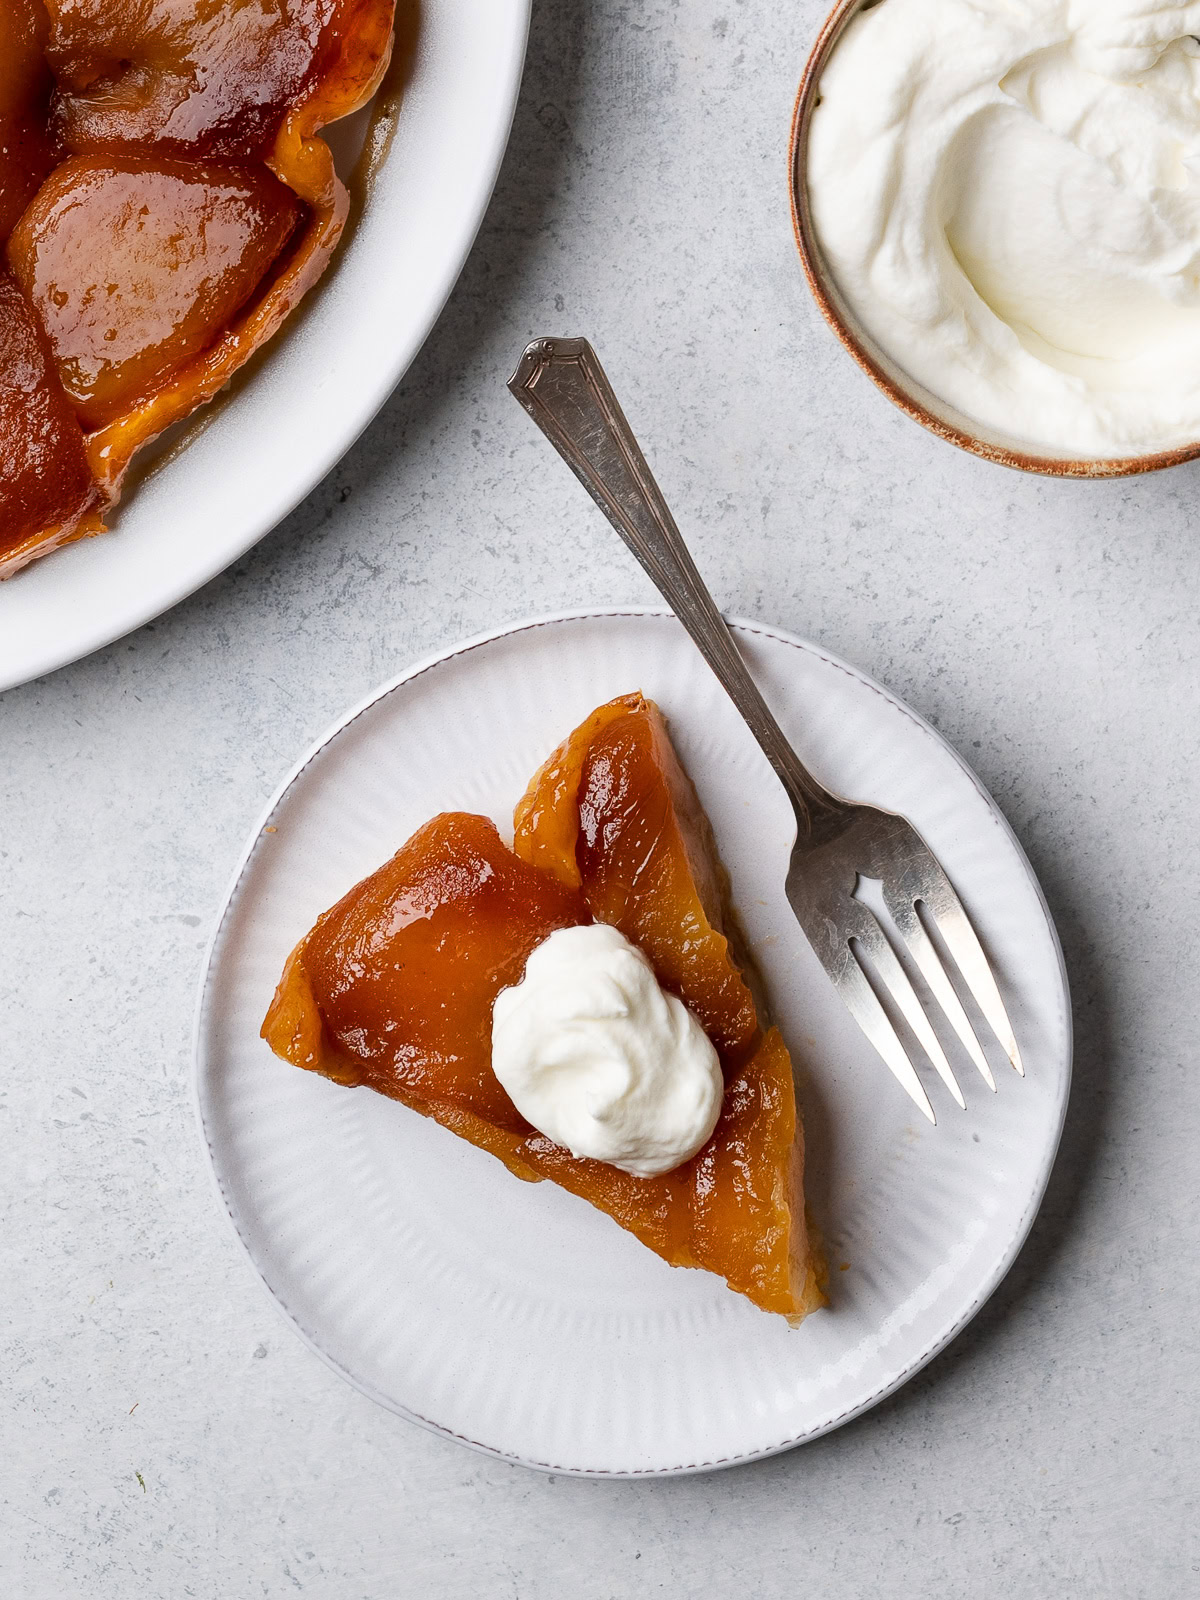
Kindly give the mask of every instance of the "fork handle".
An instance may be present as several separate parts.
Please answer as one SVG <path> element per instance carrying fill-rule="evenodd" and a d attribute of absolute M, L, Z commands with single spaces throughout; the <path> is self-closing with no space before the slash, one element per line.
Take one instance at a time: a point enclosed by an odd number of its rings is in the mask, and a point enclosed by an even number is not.
<path fill-rule="evenodd" d="M 790 797 L 802 835 L 810 831 L 813 814 L 833 809 L 830 796 L 799 760 L 752 679 L 730 631 L 695 566 L 684 541 L 590 343 L 582 338 L 540 338 L 528 345 L 507 387 L 565 459 L 656 585 L 741 713 Z"/>

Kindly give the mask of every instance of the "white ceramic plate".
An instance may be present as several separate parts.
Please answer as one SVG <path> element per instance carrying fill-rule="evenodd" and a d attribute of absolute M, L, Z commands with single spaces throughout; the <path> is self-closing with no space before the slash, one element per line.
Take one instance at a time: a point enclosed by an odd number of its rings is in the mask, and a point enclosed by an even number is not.
<path fill-rule="evenodd" d="M 399 1413 L 492 1453 L 555 1471 L 616 1475 L 697 1471 L 776 1452 L 830 1429 L 881 1399 L 929 1360 L 979 1308 L 1011 1264 L 1038 1207 L 1058 1141 L 1070 1077 L 1069 1012 L 1059 945 L 1034 877 L 1008 827 L 967 767 L 928 725 L 855 669 L 780 631 L 738 622 L 739 640 L 783 725 L 819 776 L 836 790 L 908 814 L 947 866 L 994 960 L 1028 1069 L 1023 1082 L 1007 1066 L 994 1096 L 964 1067 L 965 1114 L 934 1084 L 939 1126 L 927 1125 L 845 1014 L 794 922 L 783 895 L 791 814 L 764 758 L 674 618 L 658 611 L 575 615 L 513 627 L 421 664 L 354 710 L 290 775 L 250 842 L 216 933 L 197 1019 L 197 1110 L 220 1192 L 240 1237 L 275 1301 L 315 1351 L 364 1392 Z M 523 1185 L 492 1158 L 410 1111 L 366 1090 L 349 1091 L 276 1060 L 257 1034 L 287 952 L 318 915 L 438 810 L 476 809 L 504 824 L 535 765 L 600 701 L 639 688 L 658 700 L 711 818 L 774 1010 L 798 1064 L 809 1145 L 809 1198 L 830 1252 L 832 1304 L 795 1330 L 731 1293 L 711 1274 L 670 1268 L 600 1213 L 551 1184 Z"/>
<path fill-rule="evenodd" d="M 508 136 L 524 58 L 530 0 L 422 0 L 417 55 L 391 147 L 374 179 L 370 199 L 322 282 L 229 399 L 192 421 L 185 450 L 131 492 L 105 535 L 55 553 L 0 586 L 0 690 L 41 675 L 108 643 L 167 610 L 230 564 L 280 521 L 332 467 L 378 410 L 421 346 L 459 274 L 491 194 Z"/>

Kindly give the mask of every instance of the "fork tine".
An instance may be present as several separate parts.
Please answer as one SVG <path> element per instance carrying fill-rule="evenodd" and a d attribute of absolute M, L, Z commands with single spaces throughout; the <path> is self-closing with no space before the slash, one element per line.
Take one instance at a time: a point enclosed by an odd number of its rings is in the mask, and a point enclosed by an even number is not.
<path fill-rule="evenodd" d="M 925 904 L 975 1000 L 1019 1076 L 1025 1076 L 1022 1058 L 990 965 L 963 907 L 948 879 L 939 870 L 940 882 L 937 886 L 937 904 L 932 903 L 929 896 L 922 895 L 919 902 Z"/>
<path fill-rule="evenodd" d="M 914 901 L 910 895 L 892 892 L 885 884 L 884 891 L 885 902 L 907 947 L 963 1047 L 991 1090 L 996 1091 L 995 1081 L 974 1029 L 955 992 L 937 951 L 920 920 Z"/>
<path fill-rule="evenodd" d="M 878 1052 L 901 1086 L 931 1123 L 937 1125 L 934 1111 L 909 1057 L 852 950 L 839 968 L 835 980 L 840 996 L 870 1042 Z"/>
<path fill-rule="evenodd" d="M 867 955 L 890 996 L 901 1012 L 940 1077 L 960 1107 L 965 1110 L 965 1101 L 945 1053 L 933 1030 L 923 1007 L 878 921 L 872 913 L 861 920 L 857 942 Z"/>

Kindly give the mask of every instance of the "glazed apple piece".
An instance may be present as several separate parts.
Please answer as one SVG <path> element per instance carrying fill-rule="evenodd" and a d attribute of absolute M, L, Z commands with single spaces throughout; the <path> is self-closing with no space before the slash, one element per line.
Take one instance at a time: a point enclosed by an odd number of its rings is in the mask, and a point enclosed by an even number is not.
<path fill-rule="evenodd" d="M 514 849 L 522 858 L 553 873 L 562 883 L 581 889 L 594 919 L 614 926 L 648 953 L 664 986 L 677 995 L 700 1020 L 729 1068 L 743 1060 L 758 1044 L 759 1026 L 754 996 L 726 914 L 727 884 L 706 814 L 676 756 L 659 710 L 641 694 L 630 694 L 599 707 L 543 764 L 514 812 Z"/>
<path fill-rule="evenodd" d="M 346 222 L 350 201 L 319 130 L 368 102 L 381 81 L 391 52 L 394 0 L 145 0 L 122 6 L 101 0 L 50 0 L 49 55 L 62 80 L 49 115 L 60 146 L 90 152 L 90 161 L 52 174 L 30 203 L 29 227 L 7 261 L 31 295 L 41 265 L 55 281 L 55 296 L 38 304 L 83 419 L 88 464 L 101 506 L 115 505 L 132 458 L 151 440 L 210 400 L 276 332 L 327 267 Z M 42 0 L 10 0 L 0 24 L 0 222 L 14 219 L 45 176 L 45 150 L 36 116 L 28 139 L 23 107 L 46 92 L 46 75 L 28 64 L 26 13 L 37 22 Z M 124 272 L 137 284 L 156 222 L 147 208 L 133 244 L 105 237 L 103 229 L 128 215 L 93 182 L 100 166 L 128 174 L 138 162 L 161 175 L 153 199 L 182 230 L 168 238 L 153 293 L 126 314 L 107 316 L 89 292 L 117 293 Z M 229 176 L 229 156 L 240 157 L 247 190 L 220 200 L 193 192 L 199 203 L 186 217 L 180 187 L 167 194 L 172 163 L 184 160 L 198 183 L 217 171 Z M 0 500 L 0 544 L 20 554 L 0 564 L 1 578 L 65 541 L 60 522 L 19 538 Z M 100 252 L 75 284 L 57 278 L 54 258 L 66 259 L 85 233 Z M 66 181 L 71 172 L 82 172 L 89 227 L 67 217 Z M 216 218 L 221 238 L 199 245 L 216 272 L 201 286 L 196 233 Z M 75 531 L 104 531 L 98 512 Z M 12 457 L 22 443 L 5 439 L 0 447 Z M 292 194 L 282 201 L 270 173 Z"/>
<path fill-rule="evenodd" d="M 696 1158 L 661 1176 L 642 1179 L 600 1161 L 578 1158 L 531 1127 L 516 1110 L 491 1070 L 491 1013 L 499 989 L 519 981 L 529 954 L 554 929 L 588 920 L 578 892 L 523 862 L 504 846 L 490 820 L 463 814 L 444 814 L 420 829 L 394 857 L 324 914 L 290 956 L 261 1032 L 277 1056 L 345 1085 L 367 1085 L 412 1107 L 501 1159 L 513 1174 L 525 1180 L 550 1179 L 605 1212 L 671 1264 L 710 1269 L 762 1308 L 798 1319 L 823 1302 L 805 1228 L 801 1182 L 804 1146 L 797 1127 L 790 1061 L 776 1030 L 770 1030 L 732 1076 L 716 1131 Z"/>
<path fill-rule="evenodd" d="M 34 554 L 99 530 L 101 494 L 89 471 L 81 428 L 57 378 L 45 338 L 14 281 L 0 271 L 0 577 L 18 569 Z"/>
<path fill-rule="evenodd" d="M 751 1059 L 728 1079 L 720 1122 L 713 1138 L 693 1161 L 691 1179 L 691 1249 L 699 1265 L 723 1275 L 730 1286 L 764 1309 L 798 1318 L 824 1303 L 824 1263 L 809 1237 L 803 1188 L 804 1136 L 797 1108 L 791 1057 L 777 1028 L 769 1028 Z"/>
<path fill-rule="evenodd" d="M 344 41 L 378 15 L 387 26 L 370 30 L 378 49 L 385 52 L 391 24 L 391 4 L 373 0 L 234 0 L 198 5 L 192 0 L 144 0 L 139 4 L 114 5 L 111 0 L 47 0 L 52 26 L 47 54 L 59 84 L 54 111 L 54 132 L 66 150 L 117 153 L 152 145 L 167 156 L 245 159 L 265 151 L 285 116 L 332 67 Z"/>
<path fill-rule="evenodd" d="M 594 919 L 615 926 L 650 955 L 660 982 L 693 1010 L 718 1048 L 727 1085 L 722 1118 L 714 1137 L 692 1164 L 688 1249 L 698 1264 L 721 1273 L 733 1287 L 766 1308 L 801 1315 L 822 1302 L 818 1262 L 809 1247 L 803 1202 L 803 1134 L 797 1112 L 790 1057 L 776 1028 L 763 1035 L 749 963 L 728 913 L 728 883 L 705 811 L 671 744 L 664 720 L 654 703 L 635 692 L 598 707 L 546 760 L 515 809 L 514 850 L 582 892 Z"/>
<path fill-rule="evenodd" d="M 190 359 L 211 345 L 254 294 L 295 228 L 301 209 L 294 195 L 264 167 L 238 167 L 209 162 L 186 164 L 132 157 L 115 160 L 76 157 L 57 167 L 11 235 L 7 252 L 12 270 L 48 335 L 61 381 L 86 429 L 98 429 L 141 404 Z"/>
<path fill-rule="evenodd" d="M 4 241 L 54 162 L 46 125 L 53 82 L 43 54 L 48 25 L 40 0 L 5 0 L 0 9 L 0 244 Z"/>
<path fill-rule="evenodd" d="M 344 1083 L 363 1084 L 405 1101 L 438 1101 L 465 1107 L 496 1127 L 529 1131 L 491 1070 L 491 1007 L 500 989 L 519 982 L 529 955 L 552 931 L 589 920 L 580 896 L 520 861 L 503 843 L 489 819 L 464 813 L 445 813 L 420 828 L 393 857 L 322 916 L 291 957 L 263 1031 L 277 1053 Z"/>

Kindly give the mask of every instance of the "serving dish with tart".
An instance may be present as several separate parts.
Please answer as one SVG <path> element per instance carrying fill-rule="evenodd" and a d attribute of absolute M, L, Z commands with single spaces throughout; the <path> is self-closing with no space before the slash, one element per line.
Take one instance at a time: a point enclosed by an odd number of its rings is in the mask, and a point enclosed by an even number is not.
<path fill-rule="evenodd" d="M 121 460 L 162 425 L 173 424 L 137 456 L 118 509 L 105 511 L 106 490 L 81 516 L 103 517 L 112 531 L 29 566 L 0 588 L 0 688 L 36 676 L 103 644 L 158 614 L 218 572 L 272 527 L 330 468 L 382 403 L 422 342 L 461 268 L 494 183 L 515 103 L 528 23 L 528 0 L 424 0 L 420 7 L 400 0 L 394 59 L 375 101 L 322 136 L 290 129 L 303 142 L 282 152 L 297 185 L 330 183 L 329 148 L 336 174 L 327 211 L 257 162 L 257 184 L 216 186 L 206 202 L 261 250 L 245 257 L 252 268 L 297 211 L 288 240 L 258 283 L 257 310 L 235 310 L 227 328 L 241 331 L 199 351 L 162 341 L 202 391 L 217 389 L 239 367 L 226 392 L 184 422 L 173 422 L 184 396 L 172 383 L 115 419 L 107 407 L 126 404 L 118 378 L 136 387 L 149 369 L 143 362 L 113 364 L 102 392 L 87 391 L 84 459 L 96 455 L 100 476 L 120 477 Z M 209 130 L 210 150 L 200 158 L 167 103 L 176 93 L 149 93 L 155 76 L 135 68 L 119 78 L 108 77 L 138 112 L 135 149 L 156 114 L 167 129 L 155 148 L 168 192 L 188 213 L 198 170 L 224 181 L 229 166 L 247 165 L 223 132 Z M 79 81 L 70 133 L 89 153 L 61 150 L 80 184 L 84 198 L 130 186 L 129 164 L 145 157 L 120 144 L 96 86 Z M 351 214 L 321 287 L 298 307 L 299 278 L 283 288 L 283 257 L 299 272 L 301 244 L 313 269 L 325 260 L 349 189 Z M 57 217 L 52 205 L 22 256 L 29 279 L 42 282 Z M 46 340 L 30 339 L 26 318 L 22 359 L 33 387 L 50 362 Z M 80 427 L 71 402 L 55 402 L 41 432 Z M 317 8 L 348 23 L 344 41 L 365 39 L 349 1 Z M 240 366 L 248 346 L 293 311 L 259 355 Z M 337 108 L 309 101 L 304 116 L 318 121 L 353 103 L 344 92 Z M 83 6 L 68 13 L 120 31 L 103 8 Z M 81 500 L 95 495 L 97 481 L 90 465 L 73 479 Z M 94 352 L 84 348 L 70 370 L 86 389 Z M 244 285 L 235 271 L 224 279 L 223 316 Z M 138 13 L 170 22 L 178 9 L 163 2 Z M 169 57 L 173 41 L 169 26 L 152 54 Z M 8 111 L 11 83 L 0 82 L 0 117 Z M 46 503 L 33 519 L 52 527 L 54 509 Z M 371 85 L 358 60 L 358 93 Z M 161 217 L 142 218 L 151 235 Z M 257 13 L 259 6 L 216 8 Z M 7 541 L 11 555 L 25 536 Z"/>

